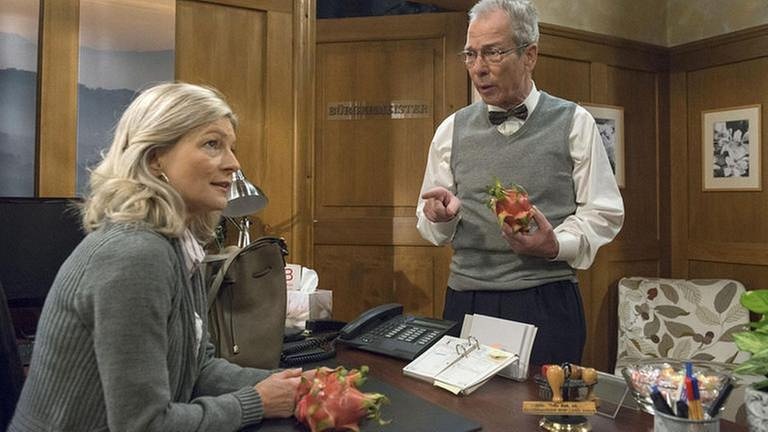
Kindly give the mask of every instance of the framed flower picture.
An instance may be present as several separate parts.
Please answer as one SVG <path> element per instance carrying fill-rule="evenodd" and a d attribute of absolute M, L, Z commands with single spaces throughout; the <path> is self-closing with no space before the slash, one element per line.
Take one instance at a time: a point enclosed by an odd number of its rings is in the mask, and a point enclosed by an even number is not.
<path fill-rule="evenodd" d="M 594 118 L 611 165 L 617 183 L 619 187 L 625 187 L 625 164 L 624 125 L 624 108 L 619 106 L 592 104 L 582 103 L 582 105 Z"/>
<path fill-rule="evenodd" d="M 760 146 L 761 128 L 760 121 L 761 105 L 756 105 L 711 110 L 702 112 L 702 190 L 707 191 L 758 191 L 762 190 L 761 181 Z"/>

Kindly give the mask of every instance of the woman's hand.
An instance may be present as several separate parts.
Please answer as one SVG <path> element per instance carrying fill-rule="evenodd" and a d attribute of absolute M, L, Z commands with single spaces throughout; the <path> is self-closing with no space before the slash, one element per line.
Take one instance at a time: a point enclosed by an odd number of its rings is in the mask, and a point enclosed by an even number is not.
<path fill-rule="evenodd" d="M 311 382 L 315 377 L 316 373 L 319 371 L 323 371 L 327 373 L 329 373 L 333 371 L 333 369 L 324 366 L 320 366 L 322 367 L 310 369 L 303 372 L 302 375 L 304 378 Z"/>
<path fill-rule="evenodd" d="M 283 418 L 292 416 L 294 412 L 296 391 L 301 379 L 302 371 L 299 367 L 295 369 L 288 369 L 274 374 L 255 385 L 254 388 L 261 396 L 265 418 Z"/>

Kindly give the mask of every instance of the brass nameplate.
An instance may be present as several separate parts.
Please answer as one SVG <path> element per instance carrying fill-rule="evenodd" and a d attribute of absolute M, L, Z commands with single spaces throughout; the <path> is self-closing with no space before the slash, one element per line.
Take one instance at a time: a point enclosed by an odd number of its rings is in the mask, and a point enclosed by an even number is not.
<path fill-rule="evenodd" d="M 523 401 L 523 412 L 527 414 L 542 415 L 594 415 L 596 412 L 596 403 L 593 401 L 567 401 L 556 403 L 557 402 L 534 401 Z"/>

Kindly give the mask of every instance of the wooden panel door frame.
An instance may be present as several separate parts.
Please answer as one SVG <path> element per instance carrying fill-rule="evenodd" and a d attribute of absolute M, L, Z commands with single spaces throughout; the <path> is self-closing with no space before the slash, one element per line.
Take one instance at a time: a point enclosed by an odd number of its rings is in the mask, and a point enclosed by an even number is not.
<path fill-rule="evenodd" d="M 290 261 L 306 265 L 311 263 L 312 204 L 306 197 L 311 196 L 311 158 L 313 145 L 312 124 L 314 88 L 313 77 L 315 0 L 247 0 L 179 0 L 177 4 L 177 18 L 181 12 L 190 20 L 196 19 L 191 9 L 209 11 L 210 18 L 200 23 L 214 26 L 227 45 L 220 48 L 208 46 L 203 39 L 196 44 L 204 47 L 204 53 L 192 41 L 188 23 L 177 22 L 177 49 L 176 78 L 202 82 L 221 87 L 240 118 L 238 156 L 246 176 L 265 191 L 271 203 L 264 211 L 252 216 L 251 238 L 263 235 L 277 235 L 286 238 L 290 252 Z M 233 34 L 226 29 L 228 16 L 234 25 L 242 25 L 248 18 L 262 24 L 252 30 L 243 29 Z M 207 57 L 219 59 L 213 66 L 206 66 Z M 236 10 L 256 12 L 257 14 L 240 14 Z M 247 52 L 237 53 L 235 46 Z"/>
<path fill-rule="evenodd" d="M 463 47 L 467 22 L 466 14 L 461 12 L 318 20 L 316 37 L 317 49 L 315 116 L 315 169 L 330 172 L 330 150 L 339 151 L 337 142 L 324 142 L 332 131 L 365 135 L 371 131 L 364 126 L 332 124 L 325 116 L 327 107 L 319 105 L 341 100 L 326 100 L 327 97 L 350 97 L 341 81 L 327 81 L 335 86 L 332 96 L 321 93 L 326 87 L 322 80 L 331 80 L 326 69 L 333 69 L 323 56 L 342 58 L 350 47 L 372 54 L 377 66 L 371 66 L 363 60 L 358 71 L 363 81 L 370 71 L 386 74 L 387 62 L 380 68 L 376 45 L 383 49 L 381 56 L 393 56 L 401 67 L 414 69 L 391 70 L 398 75 L 394 90 L 378 89 L 367 80 L 360 84 L 370 99 L 384 94 L 399 99 L 417 98 L 430 93 L 430 119 L 415 119 L 406 124 L 387 125 L 386 130 L 396 135 L 383 139 L 392 145 L 385 159 L 391 166 L 384 184 L 392 197 L 365 198 L 366 188 L 350 189 L 354 196 L 345 199 L 343 193 L 328 194 L 329 189 L 320 190 L 322 178 L 315 176 L 314 237 L 315 262 L 323 288 L 334 290 L 334 318 L 349 319 L 366 308 L 384 302 L 396 301 L 404 304 L 409 313 L 440 316 L 448 272 L 448 248 L 436 248 L 421 238 L 416 229 L 415 209 L 424 166 L 402 168 L 411 161 L 401 161 L 407 151 L 420 152 L 419 159 L 425 155 L 434 131 L 442 120 L 469 102 L 467 71 L 456 55 Z M 414 80 L 431 89 L 423 92 L 400 78 L 405 70 L 428 75 Z M 433 63 L 420 68 L 404 53 L 411 49 L 419 56 L 431 56 Z M 410 128 L 420 136 L 404 146 L 402 134 Z M 344 155 L 350 159 L 370 164 L 371 158 Z M 408 174 L 407 184 L 396 173 L 405 169 Z M 416 191 L 411 191 L 414 177 L 419 177 Z M 350 173 L 340 171 L 336 175 L 350 177 Z M 387 103 L 386 95 L 385 99 L 366 102 Z M 382 121 L 404 121 L 382 117 Z M 428 85 L 426 77 L 435 77 Z M 334 189 L 340 182 L 333 180 Z"/>
<path fill-rule="evenodd" d="M 79 22 L 80 4 L 79 0 L 40 0 L 41 12 L 38 58 L 39 71 L 36 140 L 36 156 L 35 195 L 43 197 L 65 197 L 74 196 L 76 187 L 78 69 L 79 53 Z"/>

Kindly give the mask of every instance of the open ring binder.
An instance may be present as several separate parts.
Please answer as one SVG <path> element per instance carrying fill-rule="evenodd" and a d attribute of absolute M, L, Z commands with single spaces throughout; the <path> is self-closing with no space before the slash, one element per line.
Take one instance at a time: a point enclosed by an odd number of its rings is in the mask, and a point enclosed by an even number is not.
<path fill-rule="evenodd" d="M 405 375 L 428 381 L 455 394 L 469 394 L 501 370 L 518 360 L 518 355 L 482 344 L 473 336 L 463 339 L 445 335 L 443 338 L 410 363 L 404 367 L 403 371 Z"/>

